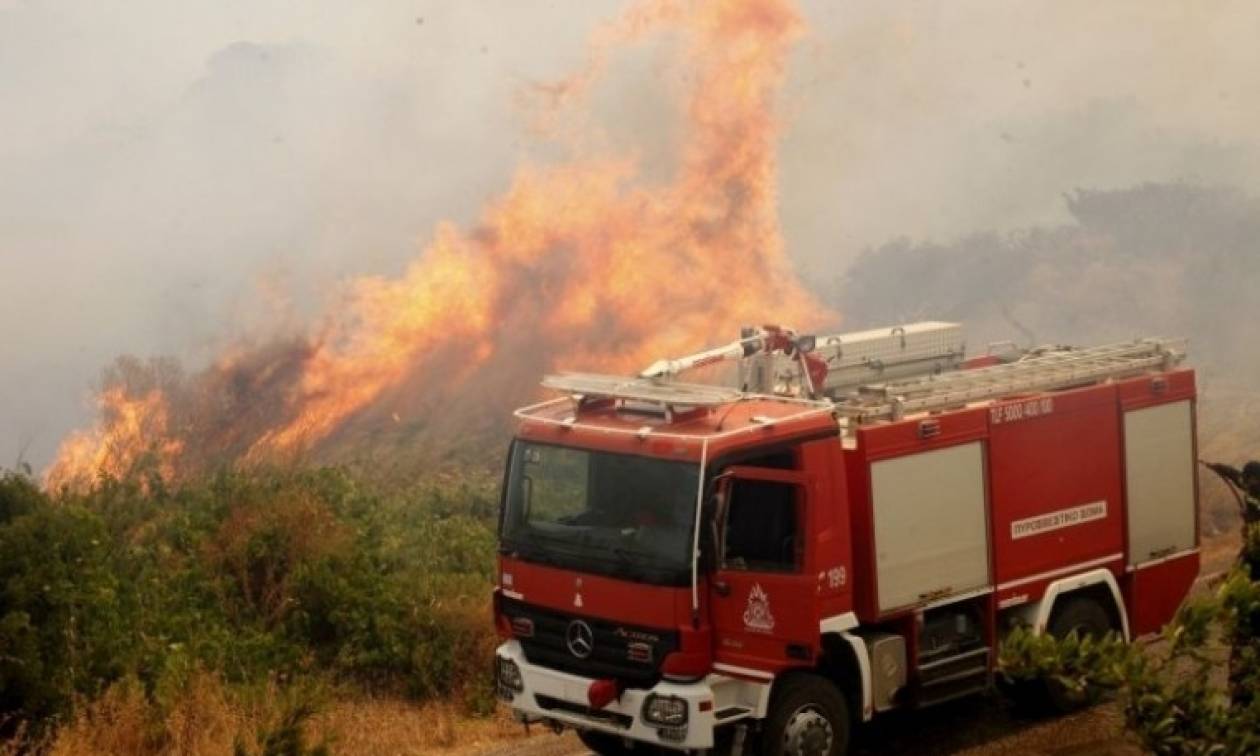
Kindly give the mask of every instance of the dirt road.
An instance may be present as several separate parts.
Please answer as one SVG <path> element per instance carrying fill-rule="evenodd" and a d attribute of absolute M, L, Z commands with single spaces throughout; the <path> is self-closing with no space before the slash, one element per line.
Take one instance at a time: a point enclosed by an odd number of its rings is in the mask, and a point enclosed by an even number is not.
<path fill-rule="evenodd" d="M 999 697 L 961 701 L 924 711 L 886 718 L 861 730 L 855 743 L 854 754 L 861 756 L 935 756 L 946 754 L 961 756 L 995 756 L 999 754 L 1018 754 L 1022 756 L 1136 756 L 1142 752 L 1123 737 L 1121 715 L 1116 704 L 1109 704 L 1059 719 L 1033 720 L 1017 717 Z M 558 736 L 534 727 L 534 734 L 527 738 L 499 744 L 478 752 L 476 756 L 583 756 L 588 753 L 571 733 Z"/>

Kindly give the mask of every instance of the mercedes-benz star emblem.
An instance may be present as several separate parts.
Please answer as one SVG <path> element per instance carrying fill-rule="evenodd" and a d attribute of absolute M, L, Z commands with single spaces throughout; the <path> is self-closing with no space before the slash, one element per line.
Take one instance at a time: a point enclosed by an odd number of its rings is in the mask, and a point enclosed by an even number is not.
<path fill-rule="evenodd" d="M 591 627 L 582 620 L 574 620 L 568 626 L 566 634 L 567 647 L 574 656 L 580 659 L 586 659 L 591 655 L 594 645 L 594 636 Z"/>

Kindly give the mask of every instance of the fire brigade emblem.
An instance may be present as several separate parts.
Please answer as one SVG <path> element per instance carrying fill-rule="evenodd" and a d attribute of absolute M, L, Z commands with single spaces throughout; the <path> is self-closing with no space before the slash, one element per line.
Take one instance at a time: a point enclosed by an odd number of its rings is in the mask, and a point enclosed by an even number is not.
<path fill-rule="evenodd" d="M 746 608 L 743 614 L 743 619 L 746 629 L 762 632 L 769 632 L 773 630 L 775 621 L 770 609 L 769 597 L 759 584 L 754 584 L 749 596 Z"/>

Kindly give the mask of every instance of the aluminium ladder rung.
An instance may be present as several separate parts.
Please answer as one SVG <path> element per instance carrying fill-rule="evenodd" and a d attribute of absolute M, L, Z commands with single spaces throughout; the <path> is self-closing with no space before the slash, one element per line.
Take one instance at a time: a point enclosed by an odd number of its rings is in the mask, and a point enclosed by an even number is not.
<path fill-rule="evenodd" d="M 837 401 L 837 413 L 857 421 L 899 418 L 907 414 L 923 412 L 1020 393 L 1054 390 L 1171 367 L 1184 359 L 1185 340 L 1146 339 L 1137 341 L 1083 349 L 1069 349 L 1044 353 L 1001 365 L 924 376 L 886 383 L 863 386 L 856 393 Z"/>
<path fill-rule="evenodd" d="M 543 387 L 578 396 L 601 397 L 669 405 L 703 407 L 711 407 L 730 403 L 745 397 L 738 389 L 712 385 L 669 382 L 651 379 L 583 373 L 562 373 L 546 376 L 542 382 Z"/>
<path fill-rule="evenodd" d="M 861 394 L 894 395 L 904 396 L 918 392 L 939 392 L 953 386 L 970 386 L 978 384 L 1004 384 L 1013 379 L 1030 375 L 1038 377 L 1064 372 L 1075 374 L 1082 366 L 1100 368 L 1104 374 L 1111 369 L 1130 369 L 1139 362 L 1154 357 L 1165 359 L 1171 354 L 1179 361 L 1181 354 L 1173 349 L 1175 342 L 1150 340 L 1122 345 L 1111 345 L 1086 349 L 1066 350 L 1027 357 L 1019 361 L 983 368 L 922 376 L 881 384 L 869 384 L 861 389 Z"/>

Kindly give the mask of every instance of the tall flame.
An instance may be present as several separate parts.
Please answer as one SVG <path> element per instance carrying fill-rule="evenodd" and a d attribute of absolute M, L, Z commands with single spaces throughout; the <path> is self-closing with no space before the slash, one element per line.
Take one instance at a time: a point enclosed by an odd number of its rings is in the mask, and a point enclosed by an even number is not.
<path fill-rule="evenodd" d="M 153 454 L 157 473 L 167 479 L 174 477 L 184 441 L 171 437 L 166 399 L 160 391 L 152 390 L 138 396 L 130 396 L 122 386 L 109 386 L 96 398 L 101 419 L 95 429 L 75 431 L 62 442 L 56 460 L 45 476 L 51 486 L 85 484 L 98 475 L 121 477 L 129 473 L 145 453 Z"/>
<path fill-rule="evenodd" d="M 138 438 L 114 407 L 119 403 L 166 415 L 164 399 L 105 390 L 100 427 L 68 438 L 46 479 L 55 486 L 89 479 L 100 465 L 113 472 L 147 450 L 167 454 L 173 469 L 189 473 L 210 457 L 264 459 L 325 445 L 357 418 L 394 418 L 455 412 L 461 406 L 436 399 L 480 390 L 498 412 L 529 395 L 541 370 L 562 367 L 623 371 L 727 337 L 741 324 L 773 320 L 806 327 L 837 320 L 800 285 L 785 254 L 776 211 L 776 98 L 789 48 L 802 27 L 791 0 L 646 0 L 594 35 L 588 65 L 572 77 L 545 89 L 555 109 L 579 107 L 611 50 L 659 31 L 679 31 L 690 89 L 680 107 L 683 126 L 674 176 L 660 185 L 645 180 L 635 160 L 608 154 L 585 155 L 561 165 L 523 165 L 508 191 L 488 205 L 475 229 L 441 223 L 427 249 L 396 279 L 369 277 L 350 282 L 349 297 L 300 343 L 243 351 L 194 376 L 176 439 L 167 422 L 151 423 L 153 435 Z M 226 394 L 228 401 L 205 401 L 205 396 Z"/>

